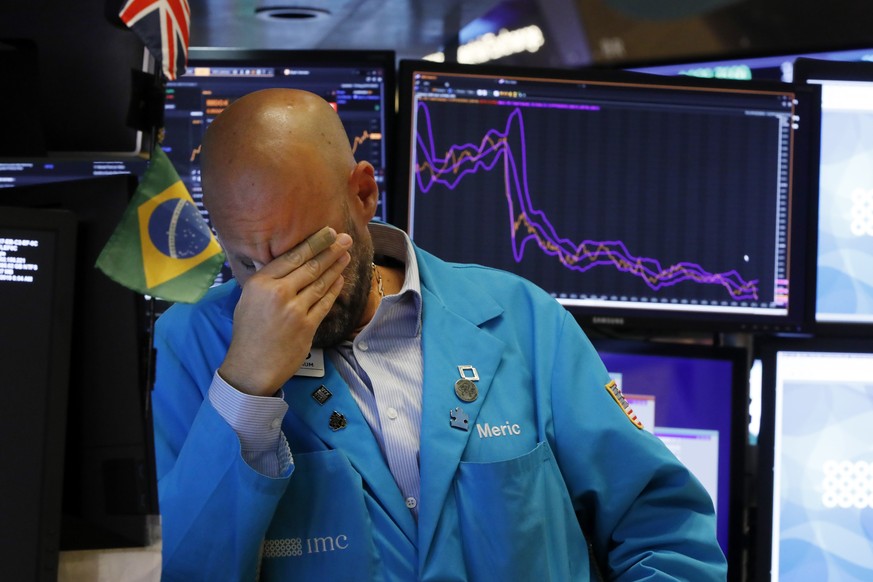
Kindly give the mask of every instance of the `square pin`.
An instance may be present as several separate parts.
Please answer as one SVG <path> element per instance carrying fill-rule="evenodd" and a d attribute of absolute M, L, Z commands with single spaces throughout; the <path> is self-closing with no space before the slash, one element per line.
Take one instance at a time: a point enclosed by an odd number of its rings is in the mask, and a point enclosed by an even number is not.
<path fill-rule="evenodd" d="M 320 385 L 311 395 L 314 400 L 320 405 L 324 405 L 332 396 L 332 394 L 328 388 L 324 385 Z"/>

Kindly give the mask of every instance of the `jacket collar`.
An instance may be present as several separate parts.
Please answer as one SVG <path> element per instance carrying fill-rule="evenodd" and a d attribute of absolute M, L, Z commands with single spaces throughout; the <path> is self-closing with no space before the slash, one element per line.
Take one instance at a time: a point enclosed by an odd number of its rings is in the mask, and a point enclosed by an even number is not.
<path fill-rule="evenodd" d="M 488 293 L 484 292 L 479 281 L 468 275 L 471 268 L 476 268 L 470 265 L 449 263 L 438 259 L 426 251 L 415 246 L 422 289 L 431 292 L 431 298 L 456 315 L 475 326 L 479 326 L 503 313 L 503 307 L 494 300 Z"/>

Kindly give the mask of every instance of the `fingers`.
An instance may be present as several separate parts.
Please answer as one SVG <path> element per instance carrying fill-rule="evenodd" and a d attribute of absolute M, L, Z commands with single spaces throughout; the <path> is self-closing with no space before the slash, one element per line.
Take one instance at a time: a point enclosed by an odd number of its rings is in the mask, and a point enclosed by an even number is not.
<path fill-rule="evenodd" d="M 320 313 L 319 304 L 327 306 L 327 310 L 324 310 L 325 314 L 335 300 L 342 288 L 343 280 L 342 273 L 351 260 L 350 253 L 343 253 L 342 255 L 309 284 L 298 290 L 298 294 L 303 300 L 305 305 L 310 305 L 310 312 Z"/>
<path fill-rule="evenodd" d="M 336 232 L 331 228 L 326 226 L 317 232 L 307 238 L 305 242 L 309 245 L 311 253 L 313 257 L 329 247 L 336 239 Z"/>
<path fill-rule="evenodd" d="M 326 292 L 314 291 L 314 301 L 309 310 L 309 316 L 321 321 L 328 313 L 341 293 L 345 280 L 341 274 L 337 274 L 336 278 L 332 282 Z M 349 262 L 345 260 L 345 265 Z"/>
<path fill-rule="evenodd" d="M 278 279 L 283 278 L 305 265 L 310 264 L 308 270 L 311 279 L 318 277 L 325 267 L 329 265 L 339 257 L 352 244 L 349 236 L 345 234 L 338 235 L 334 229 L 329 227 L 324 227 L 290 250 L 278 256 L 259 271 L 260 276 L 267 276 Z M 308 284 L 311 280 L 303 283 Z M 339 242 L 338 246 L 333 244 Z"/>
<path fill-rule="evenodd" d="M 346 280 L 342 275 L 351 261 L 352 238 L 346 233 L 337 234 L 333 228 L 323 228 L 289 251 L 276 257 L 248 279 L 234 313 L 233 333 L 230 347 L 221 368 L 223 377 L 232 385 L 253 394 L 271 395 L 298 368 L 311 344 L 316 330 L 340 295 Z"/>

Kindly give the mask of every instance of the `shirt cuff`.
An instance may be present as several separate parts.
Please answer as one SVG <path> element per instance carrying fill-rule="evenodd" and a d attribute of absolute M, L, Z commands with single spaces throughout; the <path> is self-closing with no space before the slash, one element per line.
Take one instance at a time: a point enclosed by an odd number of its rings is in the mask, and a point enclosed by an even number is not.
<path fill-rule="evenodd" d="M 265 474 L 277 475 L 285 473 L 293 462 L 287 440 L 281 430 L 282 420 L 289 408 L 280 391 L 276 397 L 265 397 L 246 394 L 229 385 L 216 370 L 207 396 L 216 410 L 229 424 L 239 437 L 243 457 L 251 467 Z"/>

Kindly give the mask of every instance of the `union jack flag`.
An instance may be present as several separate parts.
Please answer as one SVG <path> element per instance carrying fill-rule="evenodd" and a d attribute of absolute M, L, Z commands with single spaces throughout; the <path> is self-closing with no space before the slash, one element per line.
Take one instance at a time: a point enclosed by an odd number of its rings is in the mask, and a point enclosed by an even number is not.
<path fill-rule="evenodd" d="M 127 0 L 119 15 L 122 21 L 137 33 L 144 42 L 155 59 L 161 63 L 163 72 L 167 79 L 172 80 L 185 72 L 189 42 L 190 18 L 190 11 L 188 0 Z"/>

